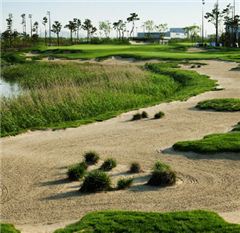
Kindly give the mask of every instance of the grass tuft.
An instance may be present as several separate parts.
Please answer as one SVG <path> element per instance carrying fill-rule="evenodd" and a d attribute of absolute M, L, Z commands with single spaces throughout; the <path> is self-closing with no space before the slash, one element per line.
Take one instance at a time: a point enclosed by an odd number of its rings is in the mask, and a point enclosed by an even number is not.
<path fill-rule="evenodd" d="M 117 163 L 115 159 L 111 158 L 107 159 L 103 162 L 103 163 L 100 168 L 100 170 L 106 171 L 110 171 L 111 170 L 117 166 Z"/>
<path fill-rule="evenodd" d="M 119 179 L 117 183 L 117 189 L 120 190 L 129 188 L 132 184 L 133 182 L 133 178 L 121 178 L 123 179 Z"/>

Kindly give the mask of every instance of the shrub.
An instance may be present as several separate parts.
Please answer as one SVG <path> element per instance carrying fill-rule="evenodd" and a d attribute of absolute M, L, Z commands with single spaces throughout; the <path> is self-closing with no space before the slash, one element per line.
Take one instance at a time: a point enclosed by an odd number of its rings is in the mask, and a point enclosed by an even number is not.
<path fill-rule="evenodd" d="M 148 113 L 145 111 L 143 111 L 141 115 L 142 118 L 148 118 Z"/>
<path fill-rule="evenodd" d="M 99 155 L 95 152 L 93 151 L 89 151 L 91 152 L 86 152 L 84 155 L 85 160 L 86 164 L 91 165 L 95 164 L 97 163 L 99 159 Z"/>
<path fill-rule="evenodd" d="M 82 162 L 82 163 L 74 165 L 70 167 L 69 168 L 67 172 L 67 173 L 69 180 L 74 181 L 76 181 L 82 178 L 85 174 L 87 167 L 86 163 L 84 162 Z"/>
<path fill-rule="evenodd" d="M 135 162 L 134 162 L 130 165 L 130 169 L 129 172 L 132 173 L 140 173 L 141 171 L 141 167 L 139 163 Z"/>
<path fill-rule="evenodd" d="M 157 161 L 154 165 L 153 170 L 158 170 L 162 171 L 166 170 L 170 170 L 170 166 L 159 161 Z"/>
<path fill-rule="evenodd" d="M 104 171 L 109 171 L 116 167 L 117 165 L 116 160 L 111 158 L 107 159 L 106 159 L 101 166 L 100 169 Z"/>
<path fill-rule="evenodd" d="M 119 179 L 117 183 L 117 189 L 119 190 L 128 188 L 132 185 L 133 179 L 134 178 L 121 178 L 123 179 Z"/>
<path fill-rule="evenodd" d="M 86 176 L 80 189 L 81 192 L 85 192 L 89 193 L 101 191 L 106 191 L 111 189 L 111 182 L 110 178 L 105 172 L 97 170 L 95 170 L 93 171 L 88 173 L 88 175 Z"/>
<path fill-rule="evenodd" d="M 138 113 L 137 113 L 133 115 L 132 120 L 133 121 L 142 119 L 142 114 Z"/>
<path fill-rule="evenodd" d="M 165 114 L 162 112 L 160 111 L 154 115 L 154 119 L 158 119 L 162 118 Z"/>
<path fill-rule="evenodd" d="M 169 165 L 162 163 L 159 161 L 157 161 L 154 166 L 153 169 L 152 174 L 147 184 L 149 185 L 156 186 L 164 186 L 173 185 L 176 181 L 176 176 L 175 172 L 171 170 Z"/>
<path fill-rule="evenodd" d="M 164 171 L 158 170 L 154 170 L 147 184 L 153 186 L 166 186 L 175 184 L 176 180 L 176 173 L 171 170 L 162 170 Z"/>

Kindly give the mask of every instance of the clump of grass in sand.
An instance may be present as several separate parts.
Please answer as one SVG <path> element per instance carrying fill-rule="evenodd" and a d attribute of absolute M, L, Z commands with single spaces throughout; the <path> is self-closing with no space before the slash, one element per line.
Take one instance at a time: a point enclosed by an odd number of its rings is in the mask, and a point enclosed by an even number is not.
<path fill-rule="evenodd" d="M 162 187 L 172 185 L 176 183 L 176 174 L 175 172 L 171 170 L 170 166 L 167 165 L 158 161 L 159 162 L 156 162 L 153 168 L 153 170 L 150 178 L 147 184 L 153 186 L 160 186 Z"/>
<path fill-rule="evenodd" d="M 154 115 L 154 119 L 159 119 L 165 116 L 165 114 L 161 111 L 160 111 Z"/>
<path fill-rule="evenodd" d="M 104 172 L 99 170 L 95 170 L 93 171 L 88 173 L 85 177 L 82 185 L 80 189 L 81 192 L 90 193 L 96 192 L 105 191 L 111 190 L 111 182 L 110 177 Z"/>
<path fill-rule="evenodd" d="M 83 178 L 83 177 L 86 173 L 87 166 L 85 162 L 81 162 L 83 163 L 76 164 L 72 166 L 69 167 L 67 172 L 68 178 L 68 179 L 72 181 L 76 181 L 82 178 Z"/>
<path fill-rule="evenodd" d="M 140 164 L 138 162 L 135 162 L 131 163 L 129 171 L 129 173 L 140 173 L 142 170 Z"/>
<path fill-rule="evenodd" d="M 88 165 L 92 165 L 96 164 L 99 160 L 100 157 L 99 156 L 97 152 L 93 151 L 88 151 L 90 152 L 86 152 L 84 155 L 85 163 Z"/>
<path fill-rule="evenodd" d="M 103 162 L 103 163 L 100 168 L 100 170 L 106 171 L 110 171 L 111 170 L 117 166 L 117 163 L 115 159 L 111 158 L 107 159 Z"/>
<path fill-rule="evenodd" d="M 129 188 L 132 184 L 133 182 L 133 178 L 121 178 L 123 179 L 119 179 L 117 183 L 117 189 L 120 190 Z"/>

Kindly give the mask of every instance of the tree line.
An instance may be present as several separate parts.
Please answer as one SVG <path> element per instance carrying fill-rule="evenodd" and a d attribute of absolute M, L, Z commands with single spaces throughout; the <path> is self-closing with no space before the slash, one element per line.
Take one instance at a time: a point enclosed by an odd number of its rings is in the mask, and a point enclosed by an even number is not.
<path fill-rule="evenodd" d="M 125 20 L 121 19 L 112 23 L 108 20 L 99 22 L 98 29 L 93 24 L 90 19 L 86 19 L 83 21 L 75 17 L 63 26 L 61 22 L 55 20 L 51 25 L 50 16 L 50 12 L 48 12 L 48 17 L 44 16 L 41 22 L 44 28 L 44 40 L 45 44 L 52 45 L 52 40 L 51 33 L 56 34 L 56 40 L 58 47 L 60 44 L 60 33 L 63 27 L 69 30 L 71 44 L 80 42 L 80 30 L 86 31 L 86 40 L 88 44 L 98 30 L 99 33 L 101 38 L 109 38 L 113 29 L 116 33 L 116 40 L 134 39 L 135 22 L 140 20 L 140 19 L 137 13 L 131 13 L 129 17 Z M 218 3 L 216 3 L 211 11 L 206 13 L 205 18 L 209 22 L 215 26 L 215 42 L 217 46 L 220 42 L 227 46 L 235 47 L 239 39 L 238 37 L 240 21 L 239 15 L 231 15 L 233 6 L 229 3 L 224 9 L 220 10 Z M 13 17 L 10 13 L 7 19 L 7 28 L 1 35 L 1 41 L 4 43 L 5 47 L 12 47 L 15 40 L 23 43 L 23 45 L 28 42 L 33 43 L 38 42 L 40 38 L 39 29 L 39 21 L 32 22 L 32 14 L 28 15 L 30 27 L 30 34 L 27 33 L 26 26 L 27 17 L 26 14 L 21 14 L 22 34 L 13 29 Z M 168 28 L 167 24 L 163 24 L 155 25 L 153 20 L 147 20 L 141 26 L 147 37 L 150 37 L 150 33 L 155 31 L 159 33 L 160 39 L 164 40 L 165 33 Z M 195 25 L 184 27 L 184 29 L 188 39 L 194 41 L 199 37 L 200 27 Z M 219 37 L 219 25 L 221 21 L 225 26 L 225 32 Z M 130 25 L 130 30 L 127 30 L 127 25 Z"/>

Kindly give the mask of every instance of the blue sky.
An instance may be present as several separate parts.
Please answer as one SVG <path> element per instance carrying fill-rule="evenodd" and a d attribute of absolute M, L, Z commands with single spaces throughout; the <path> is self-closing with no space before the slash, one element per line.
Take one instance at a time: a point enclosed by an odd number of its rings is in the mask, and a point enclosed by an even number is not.
<path fill-rule="evenodd" d="M 40 1 L 28 0 L 23 1 L 21 0 L 3 0 L 2 7 L 2 18 L 1 31 L 5 28 L 6 24 L 5 18 L 11 13 L 13 14 L 14 28 L 22 32 L 21 19 L 20 15 L 24 13 L 33 15 L 33 21 L 41 22 L 43 17 L 46 15 L 46 11 L 51 11 L 51 15 L 52 21 L 57 20 L 61 22 L 64 25 L 74 17 L 80 18 L 82 20 L 89 17 L 97 27 L 98 25 L 98 21 L 105 20 L 115 21 L 119 19 L 126 19 L 131 12 L 137 12 L 141 20 L 137 23 L 138 31 L 142 31 L 141 26 L 143 22 L 149 19 L 154 20 L 155 24 L 163 23 L 167 23 L 169 27 L 182 27 L 194 24 L 201 25 L 201 6 L 202 8 L 201 0 L 137 0 L 106 0 L 102 1 L 98 0 L 76 0 L 64 1 L 54 0 L 48 1 L 44 0 Z M 209 10 L 213 7 L 215 0 L 206 0 L 205 11 Z M 214 32 L 214 29 L 212 25 L 206 22 L 206 30 L 208 34 Z M 229 3 L 233 3 L 233 0 L 219 0 L 221 7 L 225 6 Z M 240 0 L 236 0 L 236 10 L 238 14 L 240 11 Z"/>

